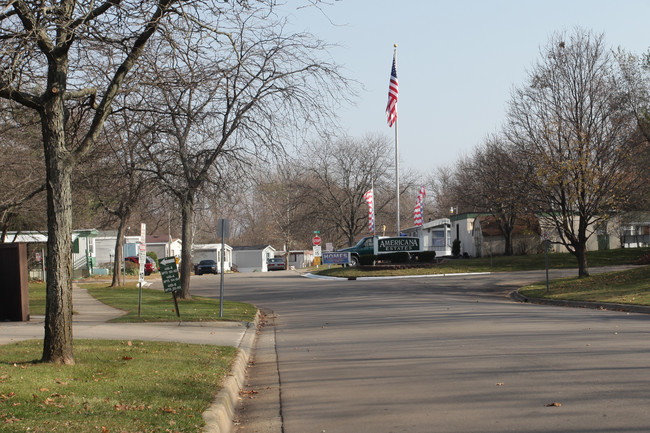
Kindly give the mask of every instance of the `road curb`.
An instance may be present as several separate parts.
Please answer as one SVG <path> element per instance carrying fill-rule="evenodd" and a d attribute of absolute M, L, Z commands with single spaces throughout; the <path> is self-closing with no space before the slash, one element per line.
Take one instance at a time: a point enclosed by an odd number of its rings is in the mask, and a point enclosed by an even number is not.
<path fill-rule="evenodd" d="M 470 276 L 491 275 L 493 272 L 467 272 L 465 273 L 451 273 L 431 274 L 413 275 L 391 276 L 380 276 L 372 277 L 374 276 L 366 277 L 361 276 L 353 277 L 345 277 L 325 276 L 309 273 L 301 275 L 302 277 L 314 279 L 346 281 L 353 280 L 362 280 L 367 281 L 376 280 L 399 279 L 424 278 L 435 278 L 463 276 Z"/>
<path fill-rule="evenodd" d="M 601 310 L 625 312 L 646 314 L 650 314 L 650 307 L 644 306 L 623 304 L 611 303 L 602 303 L 578 301 L 561 300 L 538 298 L 533 298 L 527 297 L 519 293 L 519 288 L 509 294 L 509 298 L 517 302 L 566 307 L 577 308 L 587 308 Z"/>
<path fill-rule="evenodd" d="M 205 433 L 230 433 L 233 429 L 233 420 L 236 408 L 239 402 L 239 394 L 244 385 L 248 364 L 255 346 L 261 313 L 258 309 L 254 321 L 249 323 L 238 347 L 238 353 L 224 382 L 223 386 L 208 409 L 202 415 L 206 424 L 202 431 Z"/>

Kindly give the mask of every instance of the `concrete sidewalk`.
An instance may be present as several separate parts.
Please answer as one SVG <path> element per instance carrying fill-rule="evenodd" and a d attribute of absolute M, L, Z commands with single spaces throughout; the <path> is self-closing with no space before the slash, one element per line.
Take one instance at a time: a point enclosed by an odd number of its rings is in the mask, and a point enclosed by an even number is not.
<path fill-rule="evenodd" d="M 259 313 L 253 323 L 241 322 L 173 322 L 143 323 L 107 323 L 107 321 L 122 316 L 124 312 L 101 303 L 88 294 L 87 290 L 74 285 L 73 294 L 73 337 L 83 339 L 103 339 L 160 341 L 233 346 L 239 349 L 230 374 L 225 378 L 223 386 L 212 405 L 203 415 L 206 422 L 205 432 L 214 433 L 230 432 L 233 428 L 232 419 L 236 405 L 239 400 L 239 392 L 243 385 L 250 356 L 255 345 Z M 28 322 L 0 322 L 0 345 L 31 339 L 44 339 L 44 316 L 32 316 Z"/>
<path fill-rule="evenodd" d="M 73 292 L 73 334 L 74 338 L 118 339 L 183 342 L 188 343 L 223 345 L 239 347 L 249 324 L 244 322 L 183 322 L 131 323 L 105 323 L 110 320 L 122 316 L 124 312 L 106 305 L 96 300 L 84 288 L 74 287 Z M 33 316 L 29 322 L 0 322 L 0 344 L 5 344 L 21 340 L 32 339 L 42 339 L 44 335 L 44 316 Z"/>

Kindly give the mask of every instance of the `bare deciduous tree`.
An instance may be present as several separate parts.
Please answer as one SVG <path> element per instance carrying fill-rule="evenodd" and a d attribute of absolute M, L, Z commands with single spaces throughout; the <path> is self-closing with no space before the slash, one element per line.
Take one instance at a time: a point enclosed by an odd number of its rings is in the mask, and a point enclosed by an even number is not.
<path fill-rule="evenodd" d="M 618 83 L 624 93 L 628 106 L 634 114 L 637 121 L 638 129 L 635 139 L 637 144 L 634 150 L 633 164 L 638 177 L 638 186 L 630 200 L 628 208 L 632 210 L 646 210 L 650 204 L 650 183 L 642 180 L 650 178 L 650 50 L 642 56 L 638 56 L 619 50 L 616 55 L 619 64 L 620 76 Z"/>
<path fill-rule="evenodd" d="M 528 203 L 526 166 L 518 161 L 512 147 L 500 136 L 493 135 L 486 138 L 482 145 L 476 148 L 471 156 L 461 161 L 457 169 L 456 182 L 458 204 L 468 209 L 492 214 L 504 237 L 505 243 L 505 255 L 513 255 L 512 234 L 517 220 L 527 213 Z"/>
<path fill-rule="evenodd" d="M 393 166 L 391 145 L 385 137 L 369 135 L 360 139 L 345 137 L 332 142 L 325 140 L 319 143 L 313 143 L 305 149 L 303 158 L 308 178 L 307 184 L 318 205 L 314 212 L 312 220 L 321 224 L 321 230 L 326 230 L 337 244 L 353 245 L 357 236 L 368 228 L 368 208 L 362 196 L 374 185 L 375 193 L 375 209 L 378 234 L 381 230 L 383 212 L 394 199 L 391 177 Z"/>
<path fill-rule="evenodd" d="M 73 364 L 71 266 L 72 250 L 71 178 L 77 162 L 92 149 L 111 110 L 112 105 L 126 78 L 164 21 L 170 24 L 188 18 L 199 23 L 207 17 L 217 16 L 226 5 L 208 0 L 190 0 L 186 1 L 162 0 L 86 2 L 72 0 L 50 3 L 14 0 L 0 2 L 0 97 L 12 100 L 34 110 L 40 117 L 47 181 L 48 237 L 47 270 L 47 296 L 43 360 L 56 363 Z M 74 132 L 70 114 L 75 108 L 84 111 L 87 120 Z"/>
<path fill-rule="evenodd" d="M 45 220 L 40 215 L 42 193 L 45 189 L 45 181 L 42 158 L 42 147 L 37 117 L 29 110 L 19 107 L 9 101 L 0 101 L 0 165 L 2 169 L 0 173 L 0 183 L 3 189 L 0 199 L 0 242 L 4 242 L 8 230 L 21 230 L 23 223 L 31 225 L 30 229 L 37 227 L 45 228 Z M 38 196 L 39 200 L 31 200 Z"/>
<path fill-rule="evenodd" d="M 149 202 L 147 193 L 152 194 L 151 180 L 143 170 L 148 161 L 138 150 L 142 145 L 143 134 L 138 129 L 139 124 L 131 112 L 121 111 L 107 119 L 104 131 L 91 157 L 93 162 L 92 167 L 88 164 L 90 170 L 80 170 L 79 180 L 85 193 L 91 196 L 104 212 L 110 216 L 111 222 L 117 220 L 117 231 L 114 251 L 113 274 L 111 287 L 117 287 L 120 283 L 120 277 L 123 264 L 123 242 L 130 217 L 138 206 Z M 149 185 L 149 191 L 144 190 Z"/>
<path fill-rule="evenodd" d="M 630 143 L 637 123 L 623 102 L 624 98 L 616 84 L 612 58 L 603 36 L 577 29 L 572 34 L 555 34 L 541 53 L 541 58 L 530 72 L 528 82 L 515 90 L 509 105 L 507 134 L 516 147 L 522 164 L 528 164 L 530 171 L 529 182 L 536 200 L 536 208 L 555 228 L 563 244 L 577 258 L 580 276 L 589 276 L 587 258 L 587 241 L 595 230 L 595 225 L 608 218 L 610 213 L 620 208 L 635 180 L 630 172 Z"/>
<path fill-rule="evenodd" d="M 275 171 L 271 172 L 260 167 L 257 171 L 259 175 L 256 181 L 256 207 L 263 209 L 266 214 L 264 218 L 272 223 L 268 239 L 275 241 L 278 246 L 283 245 L 287 254 L 292 249 L 309 246 L 309 240 L 314 228 L 309 225 L 309 214 L 314 206 L 314 200 L 305 184 L 305 175 L 296 161 L 282 161 L 277 165 Z"/>
<path fill-rule="evenodd" d="M 325 59 L 326 46 L 312 35 L 304 33 L 286 33 L 284 22 L 274 20 L 270 9 L 262 4 L 248 5 L 219 18 L 221 33 L 227 34 L 227 44 L 214 40 L 204 25 L 190 22 L 183 32 L 184 37 L 173 40 L 171 51 L 162 42 L 149 58 L 147 75 L 157 77 L 143 91 L 149 104 L 156 109 L 149 120 L 150 142 L 147 148 L 154 167 L 152 171 L 161 183 L 179 202 L 182 213 L 182 249 L 180 275 L 183 299 L 190 298 L 192 220 L 198 195 L 207 182 L 217 185 L 228 181 L 227 169 L 231 173 L 246 167 L 252 155 L 282 153 L 286 142 L 292 134 L 309 125 L 319 126 L 333 118 L 332 105 L 345 93 L 347 80 L 339 74 L 337 66 Z M 160 70 L 159 64 L 173 63 L 175 68 Z M 170 41 L 173 35 L 164 34 Z"/>
<path fill-rule="evenodd" d="M 457 209 L 461 201 L 461 197 L 457 194 L 458 188 L 456 188 L 456 179 L 459 174 L 457 168 L 452 166 L 439 166 L 436 170 L 427 177 L 427 186 L 428 184 L 427 194 L 428 200 L 431 202 L 432 214 L 435 218 L 443 218 L 447 217 L 452 213 L 452 209 Z"/>

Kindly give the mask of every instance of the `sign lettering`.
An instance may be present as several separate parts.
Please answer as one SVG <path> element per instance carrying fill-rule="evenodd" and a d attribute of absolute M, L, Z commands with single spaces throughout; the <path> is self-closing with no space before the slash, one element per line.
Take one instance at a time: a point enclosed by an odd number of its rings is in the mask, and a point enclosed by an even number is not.
<path fill-rule="evenodd" d="M 322 252 L 322 264 L 339 264 L 341 265 L 350 263 L 350 252 Z"/>
<path fill-rule="evenodd" d="M 160 272 L 163 284 L 164 292 L 168 293 L 182 290 L 175 257 L 167 257 L 159 260 L 160 268 Z"/>
<path fill-rule="evenodd" d="M 378 253 L 397 252 L 405 252 L 420 251 L 420 239 L 415 237 L 392 237 L 388 238 L 383 238 L 378 240 L 377 251 Z"/>

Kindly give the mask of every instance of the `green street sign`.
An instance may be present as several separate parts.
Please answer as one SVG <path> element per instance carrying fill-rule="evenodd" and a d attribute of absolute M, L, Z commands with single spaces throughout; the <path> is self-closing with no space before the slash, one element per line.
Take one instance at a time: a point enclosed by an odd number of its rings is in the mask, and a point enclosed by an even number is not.
<path fill-rule="evenodd" d="M 160 268 L 160 272 L 163 284 L 164 290 L 165 293 L 173 292 L 181 290 L 181 285 L 179 276 L 175 257 L 167 257 L 159 260 Z"/>

